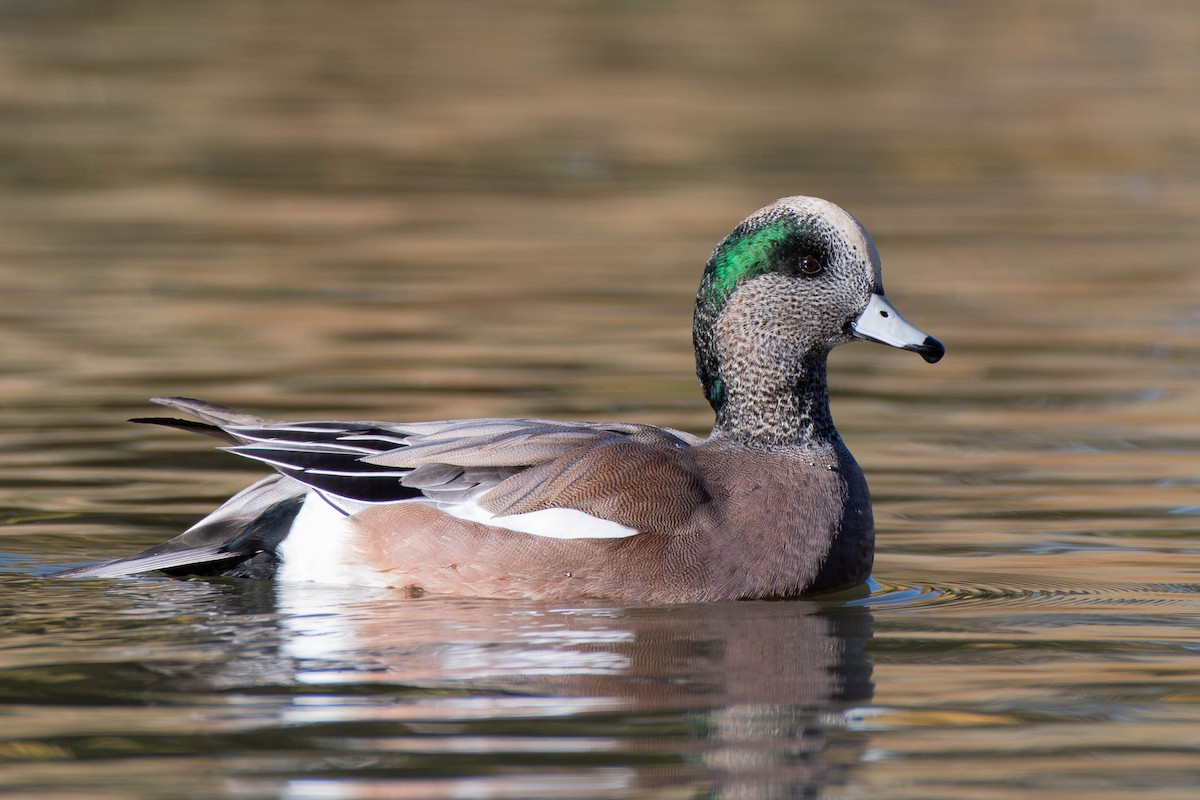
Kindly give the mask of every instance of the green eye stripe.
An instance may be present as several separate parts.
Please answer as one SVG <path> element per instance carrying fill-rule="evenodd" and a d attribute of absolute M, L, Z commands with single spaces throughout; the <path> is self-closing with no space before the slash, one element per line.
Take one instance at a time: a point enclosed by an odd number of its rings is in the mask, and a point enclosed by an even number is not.
<path fill-rule="evenodd" d="M 796 238 L 799 232 L 798 226 L 793 219 L 786 217 L 747 231 L 736 230 L 720 244 L 710 263 L 710 302 L 720 305 L 743 278 L 769 272 L 773 269 L 779 252 L 784 244 Z"/>

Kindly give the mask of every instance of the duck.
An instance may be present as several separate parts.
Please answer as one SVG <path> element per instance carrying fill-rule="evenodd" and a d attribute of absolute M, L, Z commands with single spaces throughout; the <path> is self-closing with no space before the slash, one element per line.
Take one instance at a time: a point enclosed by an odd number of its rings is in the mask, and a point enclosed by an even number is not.
<path fill-rule="evenodd" d="M 707 437 L 649 424 L 489 418 L 408 423 L 365 421 L 280 422 L 205 401 L 179 397 L 154 398 L 155 402 L 188 416 L 135 419 L 216 437 L 227 451 L 271 467 L 273 473 L 244 489 L 182 534 L 144 551 L 54 573 L 63 578 L 116 578 L 156 571 L 173 576 L 216 576 L 391 588 L 409 593 L 540 600 L 599 598 L 622 602 L 658 604 L 794 598 L 862 586 L 872 569 L 876 533 L 866 477 L 833 424 L 827 382 L 827 357 L 836 346 L 866 340 L 917 353 L 931 364 L 943 358 L 945 346 L 902 318 L 883 293 L 879 252 L 864 226 L 845 210 L 822 198 L 794 196 L 777 200 L 743 219 L 712 251 L 699 282 L 692 319 L 696 374 L 716 419 Z"/>

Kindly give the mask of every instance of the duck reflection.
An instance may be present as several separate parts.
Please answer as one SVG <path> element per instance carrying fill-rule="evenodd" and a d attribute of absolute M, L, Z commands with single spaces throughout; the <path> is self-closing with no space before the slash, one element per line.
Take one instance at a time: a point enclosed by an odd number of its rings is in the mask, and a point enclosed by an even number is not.
<path fill-rule="evenodd" d="M 293 660 L 295 682 L 326 692 L 296 694 L 284 724 L 401 723 L 395 736 L 372 737 L 371 748 L 486 754 L 521 752 L 554 753 L 557 764 L 574 764 L 583 797 L 601 786 L 579 772 L 585 764 L 605 764 L 603 794 L 703 785 L 715 797 L 803 797 L 845 782 L 865 745 L 864 735 L 848 730 L 845 712 L 873 697 L 872 668 L 866 648 L 873 630 L 870 608 L 842 602 L 749 602 L 667 607 L 616 607 L 604 603 L 557 605 L 426 597 L 417 598 L 311 586 L 277 586 L 282 654 Z M 537 796 L 545 774 L 535 770 L 515 789 L 510 771 L 490 796 Z M 388 781 L 387 796 L 405 797 L 403 785 Z M 552 786 L 573 792 L 559 771 Z M 366 691 L 381 683 L 404 693 Z"/>

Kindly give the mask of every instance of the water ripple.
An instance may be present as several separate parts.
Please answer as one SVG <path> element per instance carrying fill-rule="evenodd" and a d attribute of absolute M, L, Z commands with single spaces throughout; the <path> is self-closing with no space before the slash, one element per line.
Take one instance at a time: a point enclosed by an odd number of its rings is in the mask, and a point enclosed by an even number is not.
<path fill-rule="evenodd" d="M 1140 584 L 1115 582 L 1099 584 L 1078 582 L 1051 576 L 1006 575 L 990 576 L 987 583 L 966 580 L 921 584 L 890 583 L 872 580 L 872 594 L 852 603 L 880 609 L 916 608 L 987 603 L 991 607 L 1001 604 L 1030 608 L 1046 606 L 1065 607 L 1143 607 L 1200 611 L 1200 584 L 1174 583 Z"/>

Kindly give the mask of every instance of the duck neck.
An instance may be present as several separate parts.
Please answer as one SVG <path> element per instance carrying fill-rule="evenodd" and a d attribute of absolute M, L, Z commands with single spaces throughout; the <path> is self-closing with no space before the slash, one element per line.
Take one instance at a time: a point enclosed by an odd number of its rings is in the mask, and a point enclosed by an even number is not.
<path fill-rule="evenodd" d="M 714 433 L 730 437 L 749 446 L 776 450 L 785 449 L 824 450 L 844 447 L 834 425 L 829 407 L 826 360 L 828 351 L 806 353 L 794 360 L 762 364 L 742 363 L 735 376 L 723 383 L 723 402 L 716 406 L 717 415 Z"/>

